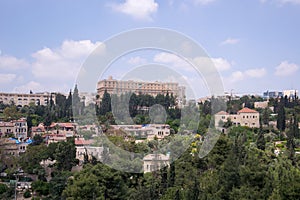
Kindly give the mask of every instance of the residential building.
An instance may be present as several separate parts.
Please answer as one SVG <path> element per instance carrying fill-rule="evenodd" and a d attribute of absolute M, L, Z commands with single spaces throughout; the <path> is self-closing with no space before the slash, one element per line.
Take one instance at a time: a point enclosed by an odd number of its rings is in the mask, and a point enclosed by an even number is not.
<path fill-rule="evenodd" d="M 14 134 L 14 123 L 12 122 L 4 122 L 0 121 L 0 138 L 2 137 L 6 137 L 10 135 L 13 136 Z"/>
<path fill-rule="evenodd" d="M 74 123 L 52 123 L 49 127 L 49 131 L 50 133 L 60 135 L 64 135 L 66 137 L 71 137 L 75 136 L 76 132 L 76 126 L 78 126 Z"/>
<path fill-rule="evenodd" d="M 143 165 L 144 173 L 155 171 L 160 169 L 166 166 L 170 166 L 169 157 L 169 155 L 159 154 L 147 154 L 143 159 Z"/>
<path fill-rule="evenodd" d="M 264 109 L 268 107 L 268 105 L 269 101 L 264 101 L 262 102 L 254 102 L 254 108 L 257 108 L 255 109 L 260 108 Z"/>
<path fill-rule="evenodd" d="M 9 104 L 13 103 L 17 106 L 19 107 L 28 106 L 31 104 L 29 103 L 34 103 L 36 105 L 47 105 L 51 98 L 52 95 L 53 104 L 54 102 L 55 104 L 55 93 L 50 93 L 47 92 L 43 93 L 28 94 L 16 93 L 0 93 L 0 102 L 4 103 L 5 104 Z"/>
<path fill-rule="evenodd" d="M 230 114 L 224 111 L 221 111 L 215 114 L 215 127 L 220 130 L 225 131 L 225 130 L 222 125 L 228 121 L 230 119 L 233 125 L 236 126 L 246 126 L 252 128 L 257 128 L 260 126 L 259 119 L 259 112 L 256 111 L 245 107 L 237 112 L 237 114 Z"/>
<path fill-rule="evenodd" d="M 127 134 L 127 136 L 129 136 L 133 137 L 137 140 L 152 140 L 156 138 L 159 140 L 163 139 L 165 137 L 170 135 L 170 126 L 167 124 L 148 124 L 144 125 L 112 125 L 113 128 L 116 129 L 120 130 Z"/>
<path fill-rule="evenodd" d="M 86 140 L 83 138 L 75 138 L 76 153 L 76 157 L 79 161 L 83 162 L 84 160 L 84 155 L 86 154 L 88 155 L 88 159 L 92 159 L 92 157 L 94 157 L 98 160 L 101 160 L 103 151 L 103 147 L 90 146 L 95 142 L 92 140 Z"/>
<path fill-rule="evenodd" d="M 102 98 L 105 91 L 105 90 L 110 94 L 115 94 L 119 95 L 130 92 L 138 94 L 147 94 L 153 96 L 157 96 L 158 94 L 162 94 L 166 95 L 167 93 L 171 94 L 172 93 L 176 98 L 178 105 L 182 105 L 185 100 L 185 87 L 181 86 L 177 83 L 173 82 L 148 82 L 140 81 L 126 80 L 128 81 L 123 80 L 119 80 L 113 79 L 111 75 L 108 79 L 105 79 L 98 82 L 97 87 L 97 92 L 100 98 Z"/>
<path fill-rule="evenodd" d="M 23 139 L 27 138 L 27 134 L 28 130 L 26 118 L 22 118 L 18 120 L 15 120 L 13 121 L 15 130 L 15 137 L 19 139 Z"/>
<path fill-rule="evenodd" d="M 12 136 L 20 140 L 25 140 L 23 139 L 27 138 L 27 134 L 28 130 L 26 118 L 22 118 L 18 120 L 13 120 L 9 122 L 4 122 L 0 121 L 0 137 L 12 137 Z"/>
<path fill-rule="evenodd" d="M 38 126 L 35 126 L 31 128 L 31 135 L 32 139 L 35 135 L 44 135 L 46 131 L 45 132 L 45 128 L 43 124 L 39 124 Z"/>

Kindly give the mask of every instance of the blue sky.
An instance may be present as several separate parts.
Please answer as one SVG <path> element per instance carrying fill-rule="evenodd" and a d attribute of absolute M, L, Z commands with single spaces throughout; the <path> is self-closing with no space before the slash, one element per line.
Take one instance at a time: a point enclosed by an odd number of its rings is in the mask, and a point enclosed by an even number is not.
<path fill-rule="evenodd" d="M 151 27 L 158 27 L 171 29 L 189 36 L 202 46 L 215 63 L 220 72 L 226 92 L 231 90 L 235 93 L 261 93 L 266 90 L 299 89 L 300 66 L 300 0 L 253 0 L 249 1 L 231 0 L 112 0 L 42 0 L 0 0 L 0 90 L 5 92 L 54 91 L 66 92 L 74 86 L 77 74 L 81 65 L 90 53 L 102 42 L 121 32 L 136 28 Z M 125 56 L 114 64 L 113 76 L 119 78 L 123 76 L 129 66 L 139 65 L 154 61 L 167 65 L 179 65 L 181 61 L 163 52 L 145 52 Z M 183 77 L 190 80 L 192 84 L 197 84 L 197 80 L 192 80 L 192 74 L 185 73 Z"/>

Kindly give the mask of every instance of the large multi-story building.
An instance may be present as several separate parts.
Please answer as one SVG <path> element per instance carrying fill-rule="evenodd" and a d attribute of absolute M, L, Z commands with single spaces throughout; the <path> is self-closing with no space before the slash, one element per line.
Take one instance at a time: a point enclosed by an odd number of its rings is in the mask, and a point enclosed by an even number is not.
<path fill-rule="evenodd" d="M 0 93 L 0 103 L 9 104 L 13 103 L 17 106 L 20 107 L 27 106 L 31 103 L 33 103 L 37 105 L 47 105 L 50 100 L 51 96 L 54 103 L 55 103 L 55 93 L 40 93 L 30 94 L 12 93 Z"/>
<path fill-rule="evenodd" d="M 105 90 L 110 94 L 115 94 L 119 95 L 130 92 L 138 94 L 148 94 L 154 96 L 159 95 L 157 94 L 162 94 L 166 95 L 167 93 L 171 94 L 171 93 L 176 97 L 177 101 L 178 104 L 182 104 L 185 100 L 185 87 L 181 86 L 177 83 L 173 82 L 146 82 L 140 81 L 126 80 L 128 81 L 123 80 L 119 80 L 113 79 L 111 75 L 108 79 L 105 79 L 98 82 L 97 87 L 97 92 L 100 98 L 102 98 L 105 91 Z"/>
<path fill-rule="evenodd" d="M 215 127 L 220 130 L 224 131 L 224 129 L 222 125 L 228 121 L 230 119 L 233 125 L 236 126 L 246 126 L 252 128 L 257 128 L 260 126 L 259 119 L 259 112 L 256 111 L 245 107 L 237 112 L 237 114 L 230 114 L 224 111 L 219 112 L 215 114 Z"/>

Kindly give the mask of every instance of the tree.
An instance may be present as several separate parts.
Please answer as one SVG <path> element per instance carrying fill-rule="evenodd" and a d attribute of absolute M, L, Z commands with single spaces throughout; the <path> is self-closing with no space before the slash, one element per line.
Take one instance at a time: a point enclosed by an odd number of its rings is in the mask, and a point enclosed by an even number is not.
<path fill-rule="evenodd" d="M 77 85 L 76 83 L 73 93 L 72 104 L 73 114 L 74 116 L 78 116 L 82 114 L 83 104 L 82 104 L 79 96 L 79 92 L 77 86 Z"/>
<path fill-rule="evenodd" d="M 264 136 L 264 134 L 262 128 L 261 126 L 258 134 L 258 137 L 256 142 L 257 148 L 263 150 L 263 151 L 265 150 L 265 146 L 266 142 Z"/>
<path fill-rule="evenodd" d="M 104 115 L 109 112 L 111 112 L 111 99 L 110 95 L 107 91 L 106 89 L 105 92 L 104 92 L 102 100 L 100 105 L 99 112 L 100 115 Z"/>
<path fill-rule="evenodd" d="M 283 99 L 282 97 L 278 106 L 278 110 L 277 123 L 277 127 L 280 131 L 284 131 L 286 127 L 286 122 L 285 111 Z"/>
<path fill-rule="evenodd" d="M 56 166 L 58 171 L 59 170 L 70 171 L 74 165 L 75 166 L 77 164 L 76 155 L 76 150 L 74 142 L 74 139 L 70 140 L 66 141 L 68 142 L 62 142 L 58 143 L 57 147 L 55 151 L 54 157 L 56 161 Z"/>

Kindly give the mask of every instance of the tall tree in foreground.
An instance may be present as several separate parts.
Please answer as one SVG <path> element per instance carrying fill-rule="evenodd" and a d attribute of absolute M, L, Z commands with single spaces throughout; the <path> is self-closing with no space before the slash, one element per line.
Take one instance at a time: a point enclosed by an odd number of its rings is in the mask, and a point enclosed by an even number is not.
<path fill-rule="evenodd" d="M 263 150 L 263 151 L 265 150 L 265 146 L 266 142 L 264 136 L 264 134 L 262 128 L 261 126 L 258 134 L 258 137 L 256 142 L 257 148 Z"/>
<path fill-rule="evenodd" d="M 281 98 L 281 99 L 278 106 L 278 110 L 277 123 L 277 127 L 280 131 L 284 131 L 286 127 L 286 122 L 285 111 L 283 98 Z"/>

